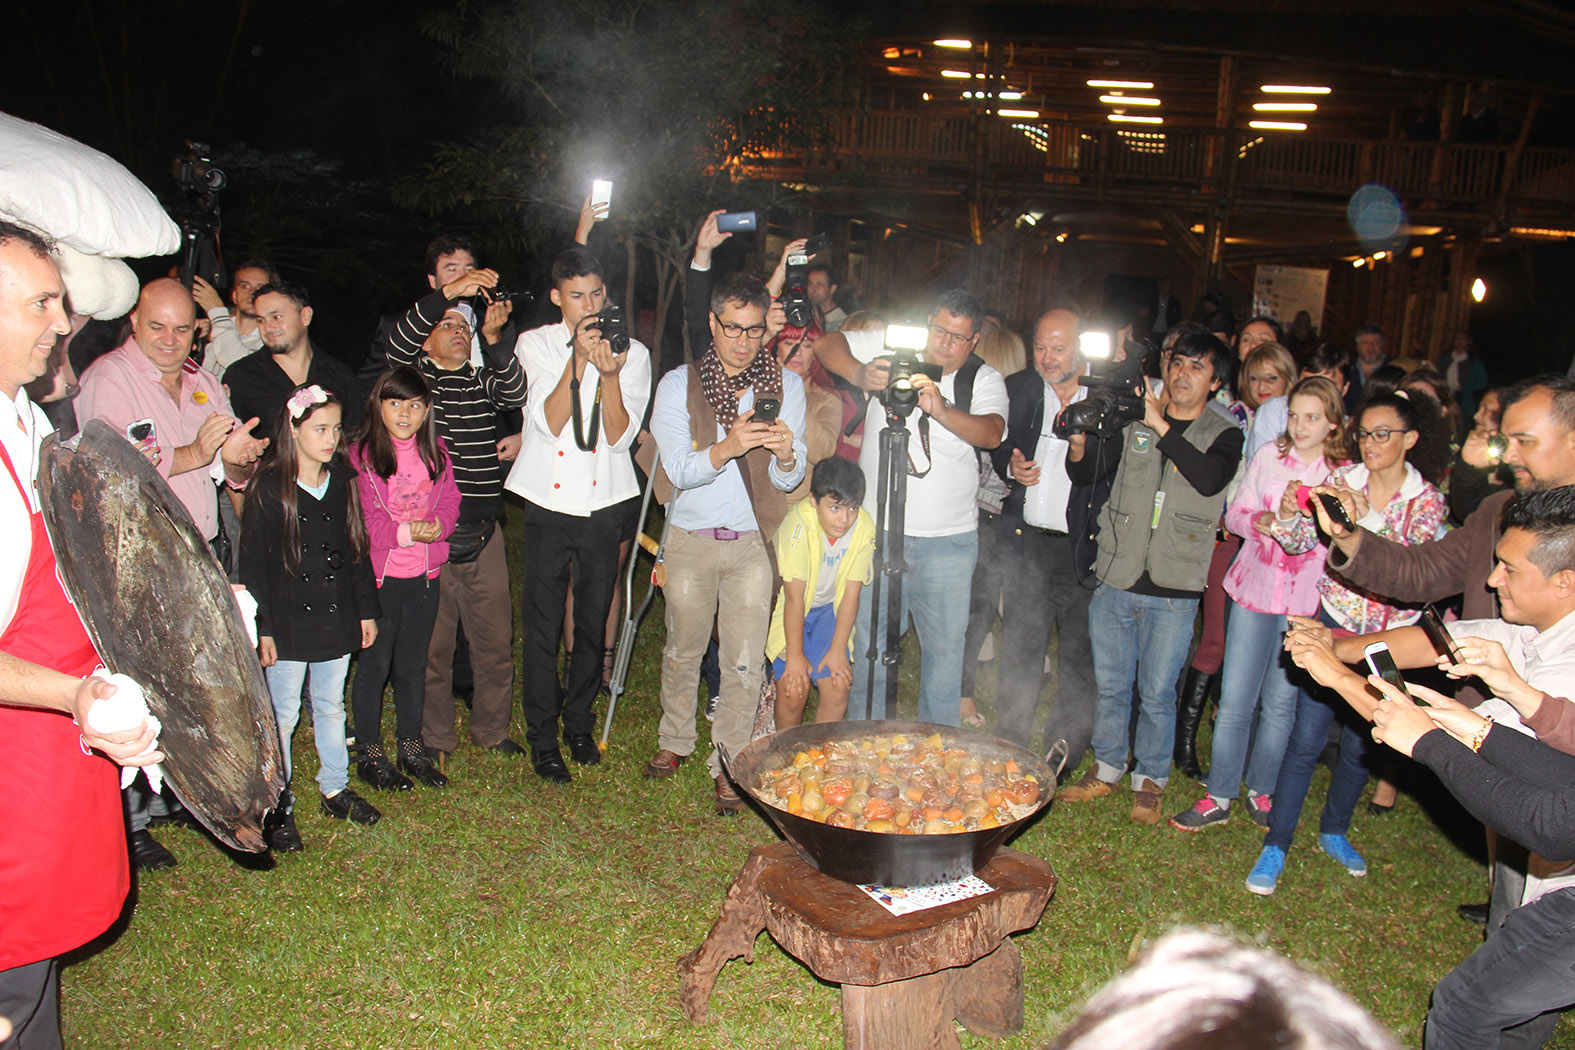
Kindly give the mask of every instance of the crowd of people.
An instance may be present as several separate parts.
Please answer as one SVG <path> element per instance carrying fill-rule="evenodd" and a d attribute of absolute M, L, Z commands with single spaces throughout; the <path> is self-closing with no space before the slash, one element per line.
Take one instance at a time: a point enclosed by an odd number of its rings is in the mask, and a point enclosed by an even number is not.
<path fill-rule="evenodd" d="M 1114 335 L 1112 364 L 1093 362 L 1081 348 L 1102 325 L 1071 302 L 1048 303 L 1024 339 L 955 288 L 936 296 L 926 312 L 920 366 L 896 383 L 893 352 L 879 318 L 837 307 L 838 282 L 827 266 L 808 268 L 809 314 L 790 319 L 783 299 L 792 241 L 770 277 L 712 271 L 715 252 L 731 236 L 703 220 L 685 281 L 692 362 L 655 376 L 651 354 L 608 303 L 606 277 L 588 243 L 598 215 L 588 199 L 574 241 L 552 263 L 549 299 L 559 319 L 521 332 L 497 273 L 462 238 L 441 237 L 426 255 L 428 286 L 405 312 L 389 315 L 359 372 L 312 345 L 310 294 L 265 263 L 248 260 L 230 274 L 229 301 L 200 277 L 189 288 L 168 277 L 148 282 L 110 351 L 89 364 L 77 391 L 52 375 L 69 357 L 65 296 L 47 244 L 26 230 L 0 226 L 0 379 L 17 426 L 3 426 L 5 529 L 33 558 L 0 577 L 5 671 L 33 676 L 0 718 L 66 721 L 30 707 L 79 716 L 50 759 L 83 778 L 96 836 L 125 842 L 144 871 L 177 862 L 149 828 L 176 815 L 139 777 L 123 790 L 130 838 L 120 836 L 103 757 L 139 766 L 155 755 L 146 731 L 96 734 L 81 715 L 112 688 L 94 677 L 85 638 L 31 652 L 17 638 L 60 608 L 34 498 L 25 484 L 49 425 L 26 391 L 50 390 L 66 426 L 101 420 L 136 444 L 210 543 L 216 559 L 257 601 L 258 649 L 284 750 L 287 781 L 302 706 L 309 706 L 324 818 L 370 824 L 382 811 L 350 783 L 389 797 L 448 784 L 448 756 L 459 746 L 458 694 L 471 744 L 524 759 L 542 781 L 570 785 L 578 767 L 601 763 L 592 712 L 611 671 L 620 576 L 642 524 L 639 499 L 647 477 L 663 507 L 661 721 L 644 777 L 667 779 L 701 746 L 698 718 L 711 720 L 708 794 L 717 815 L 745 809 L 715 750 L 815 720 L 888 716 L 888 621 L 912 623 L 921 650 L 916 717 L 982 729 L 1037 752 L 1063 739 L 1070 772 L 1062 803 L 1083 805 L 1119 795 L 1130 784 L 1132 822 L 1163 826 L 1162 797 L 1173 768 L 1202 784 L 1198 801 L 1167 819 L 1174 831 L 1197 833 L 1227 823 L 1238 807 L 1267 830 L 1244 885 L 1258 895 L 1277 889 L 1320 755 L 1334 770 L 1317 835 L 1321 851 L 1359 877 L 1368 866 L 1348 834 L 1369 780 L 1380 815 L 1396 804 L 1394 764 L 1401 754 L 1432 768 L 1490 831 L 1494 870 L 1485 946 L 1438 986 L 1428 1047 L 1480 1045 L 1503 1029 L 1542 1032 L 1575 997 L 1564 913 L 1575 913 L 1575 851 L 1561 779 L 1575 751 L 1575 384 L 1562 376 L 1489 391 L 1467 340 L 1443 370 L 1397 367 L 1371 324 L 1355 333 L 1356 356 L 1317 339 L 1301 319 L 1289 337 L 1272 318 L 1239 325 L 1217 309 L 1205 324 L 1181 320 L 1167 283 L 1139 338 Z M 1402 669 L 1442 667 L 1460 685 L 1453 699 L 1414 685 L 1408 694 L 1352 671 L 1378 642 Z M 512 500 L 523 520 L 523 689 L 515 690 L 512 599 L 501 523 Z M 265 837 L 273 850 L 304 849 L 289 785 L 268 816 Z M 980 651 L 989 638 L 998 668 L 994 721 L 975 695 Z M 98 842 L 120 882 L 96 880 L 99 894 L 124 896 L 125 845 Z M 1121 397 L 1086 380 L 1145 357 Z M 1454 644 L 1445 650 L 1419 624 L 1426 604 L 1439 603 Z M 43 932 L 28 962 L 49 961 L 81 930 Z M 900 548 L 901 602 L 881 569 Z M 55 971 L 48 964 L 27 987 L 47 998 Z M 1197 739 L 1218 693 L 1208 755 Z M 392 697 L 393 739 L 384 738 L 385 693 Z"/>

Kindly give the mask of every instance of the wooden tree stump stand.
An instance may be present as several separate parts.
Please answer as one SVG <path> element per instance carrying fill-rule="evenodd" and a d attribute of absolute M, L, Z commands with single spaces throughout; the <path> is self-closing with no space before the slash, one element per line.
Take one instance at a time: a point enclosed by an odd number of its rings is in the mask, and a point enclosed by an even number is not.
<path fill-rule="evenodd" d="M 974 1034 L 998 1038 L 1019 1031 L 1023 1023 L 1021 953 L 1009 935 L 1037 924 L 1053 893 L 1057 878 L 1047 862 L 1004 847 L 978 875 L 996 891 L 976 898 L 895 917 L 853 885 L 820 874 L 784 842 L 754 849 L 727 892 L 719 917 L 700 946 L 679 961 L 682 1006 L 690 1022 L 705 1020 L 709 999 L 723 965 L 737 956 L 753 962 L 753 943 L 762 929 L 818 978 L 841 985 L 844 1044 L 850 1050 L 942 1050 L 960 1047 L 953 1020 Z"/>

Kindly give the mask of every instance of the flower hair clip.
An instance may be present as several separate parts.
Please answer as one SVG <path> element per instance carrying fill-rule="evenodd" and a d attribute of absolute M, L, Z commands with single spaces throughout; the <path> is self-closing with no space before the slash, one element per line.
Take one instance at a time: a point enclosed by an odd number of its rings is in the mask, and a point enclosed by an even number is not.
<path fill-rule="evenodd" d="M 319 385 L 314 384 L 297 389 L 292 393 L 287 402 L 287 406 L 293 420 L 300 420 L 313 406 L 325 403 L 329 397 L 328 393 Z"/>

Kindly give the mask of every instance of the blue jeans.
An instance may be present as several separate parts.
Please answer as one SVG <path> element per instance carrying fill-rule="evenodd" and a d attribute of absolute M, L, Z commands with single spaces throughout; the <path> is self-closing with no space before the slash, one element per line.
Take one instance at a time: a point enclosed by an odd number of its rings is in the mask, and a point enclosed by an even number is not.
<path fill-rule="evenodd" d="M 1136 679 L 1139 703 L 1133 783 L 1145 778 L 1161 788 L 1167 784 L 1174 746 L 1176 706 L 1176 683 L 1193 639 L 1198 601 L 1141 595 L 1100 584 L 1089 603 L 1089 624 L 1098 697 L 1092 744 L 1097 762 L 1096 775 L 1107 783 L 1119 780 L 1129 761 L 1128 737 L 1133 685 Z"/>
<path fill-rule="evenodd" d="M 287 784 L 291 773 L 291 738 L 299 719 L 303 686 L 311 702 L 315 745 L 321 763 L 317 780 L 323 796 L 332 795 L 348 787 L 349 760 L 346 741 L 345 684 L 351 656 L 347 655 L 321 662 L 278 661 L 265 670 L 282 745 Z"/>
<path fill-rule="evenodd" d="M 953 726 L 960 725 L 960 696 L 963 668 L 964 641 L 969 617 L 969 597 L 978 549 L 976 531 L 943 537 L 904 537 L 904 560 L 908 566 L 902 580 L 902 606 L 898 619 L 902 625 L 911 617 L 922 649 L 917 720 Z M 887 615 L 884 580 L 878 580 L 875 587 L 863 590 L 856 626 L 853 688 L 849 703 L 849 718 L 863 717 L 867 683 L 874 672 L 873 717 L 895 717 L 896 711 L 883 714 L 887 670 L 878 653 L 884 649 Z M 879 647 L 873 669 L 866 657 L 869 646 L 869 611 L 871 602 L 880 602 Z"/>
<path fill-rule="evenodd" d="M 1248 789 L 1258 794 L 1274 792 L 1282 758 L 1296 718 L 1298 690 L 1288 675 L 1294 666 L 1281 648 L 1287 624 L 1286 615 L 1256 612 L 1234 604 L 1229 607 L 1218 716 L 1214 727 L 1208 795 L 1227 804 L 1239 793 L 1245 766 Z M 1253 734 L 1253 718 L 1257 712 L 1257 731 Z M 1250 765 L 1248 759 L 1249 739 L 1251 743 Z"/>
<path fill-rule="evenodd" d="M 1266 844 L 1289 851 L 1318 758 L 1327 743 L 1331 722 L 1336 716 L 1336 706 L 1346 708 L 1345 702 L 1333 693 L 1315 686 L 1316 694 L 1298 690 L 1295 724 L 1286 746 L 1275 787 Z M 1339 747 L 1339 758 L 1332 773 L 1328 797 L 1320 818 L 1320 834 L 1346 834 L 1369 775 L 1368 757 L 1369 739 L 1366 724 L 1351 712 L 1343 723 Z"/>
<path fill-rule="evenodd" d="M 1467 1048 L 1538 1048 L 1552 1035 L 1559 1011 L 1575 1001 L 1575 889 L 1561 889 L 1514 910 L 1499 929 L 1436 986 L 1425 1030 L 1425 1050 L 1463 1050 Z"/>

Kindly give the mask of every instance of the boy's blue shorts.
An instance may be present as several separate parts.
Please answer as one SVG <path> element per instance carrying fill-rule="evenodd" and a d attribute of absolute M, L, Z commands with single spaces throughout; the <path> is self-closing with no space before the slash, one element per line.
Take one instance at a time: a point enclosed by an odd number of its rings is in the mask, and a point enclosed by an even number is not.
<path fill-rule="evenodd" d="M 809 609 L 805 617 L 803 637 L 804 654 L 812 669 L 810 677 L 812 681 L 819 681 L 829 676 L 830 670 L 819 666 L 827 654 L 834 638 L 836 623 L 835 602 Z M 773 679 L 780 679 L 786 671 L 785 652 L 773 661 Z"/>

